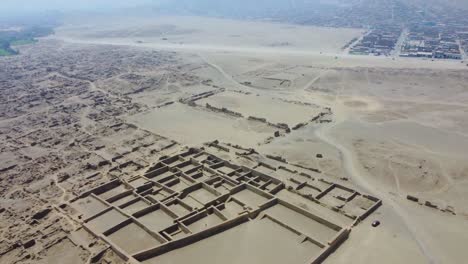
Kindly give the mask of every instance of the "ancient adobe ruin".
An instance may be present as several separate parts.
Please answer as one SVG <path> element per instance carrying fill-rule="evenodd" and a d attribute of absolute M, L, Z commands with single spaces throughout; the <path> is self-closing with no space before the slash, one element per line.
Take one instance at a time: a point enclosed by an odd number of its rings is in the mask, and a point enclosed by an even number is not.
<path fill-rule="evenodd" d="M 233 263 L 321 263 L 347 239 L 352 229 L 382 204 L 378 198 L 363 194 L 339 184 L 312 177 L 289 166 L 271 167 L 275 175 L 268 175 L 253 168 L 237 165 L 221 158 L 202 148 L 189 148 L 175 155 L 162 157 L 158 162 L 147 168 L 143 174 L 114 180 L 86 192 L 71 201 L 70 205 L 79 212 L 72 215 L 75 220 L 81 223 L 82 227 L 106 243 L 122 258 L 132 263 L 165 263 L 170 259 L 177 262 L 196 258 L 201 261 Z"/>

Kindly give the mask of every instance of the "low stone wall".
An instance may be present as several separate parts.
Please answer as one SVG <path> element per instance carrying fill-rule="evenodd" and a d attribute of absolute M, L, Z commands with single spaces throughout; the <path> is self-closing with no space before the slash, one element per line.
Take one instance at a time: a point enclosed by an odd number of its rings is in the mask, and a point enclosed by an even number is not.
<path fill-rule="evenodd" d="M 323 173 L 318 169 L 312 168 L 304 166 L 297 164 L 290 163 L 290 165 L 291 165 L 304 169 L 318 173 Z"/>
<path fill-rule="evenodd" d="M 432 209 L 441 210 L 439 211 L 445 212 L 450 214 L 455 215 L 457 214 L 454 207 L 450 205 L 446 205 L 444 208 L 442 205 L 438 205 L 433 202 L 429 201 L 424 201 L 424 202 L 417 197 L 412 195 L 407 195 L 407 200 L 414 202 L 420 205 L 423 205 Z"/>
<path fill-rule="evenodd" d="M 330 242 L 329 243 L 328 247 L 326 247 L 320 252 L 318 256 L 314 257 L 309 263 L 313 264 L 317 264 L 321 263 L 331 254 L 337 249 L 338 249 L 341 244 L 345 241 L 346 241 L 349 236 L 351 229 L 343 229 L 343 230 L 339 232 L 335 238 Z"/>
<path fill-rule="evenodd" d="M 219 88 L 221 89 L 206 92 L 194 95 L 187 98 L 183 98 L 179 100 L 180 103 L 187 104 L 193 104 L 197 101 L 202 99 L 207 98 L 214 95 L 225 91 L 225 89 L 223 88 Z"/>
<path fill-rule="evenodd" d="M 291 129 L 293 130 L 297 130 L 301 128 L 306 126 L 308 124 L 306 123 L 300 123 L 296 125 Z"/>
<path fill-rule="evenodd" d="M 366 218 L 372 213 L 376 210 L 382 205 L 382 201 L 380 200 L 379 199 L 376 203 L 367 210 L 362 215 L 358 216 L 354 224 L 355 225 L 359 222 L 363 221 Z"/>
<path fill-rule="evenodd" d="M 167 102 L 163 104 L 157 106 L 157 108 L 160 108 L 174 104 L 176 102 L 171 101 L 169 102 Z"/>
<path fill-rule="evenodd" d="M 284 158 L 280 156 L 266 155 L 267 158 L 278 161 L 283 163 L 287 163 L 287 160 Z"/>
<path fill-rule="evenodd" d="M 269 126 L 280 129 L 284 130 L 286 133 L 290 133 L 291 131 L 291 130 L 287 124 L 283 123 L 272 123 L 266 120 L 268 119 L 264 118 L 252 116 L 249 116 L 248 119 L 249 120 L 263 123 L 268 125 Z"/>
<path fill-rule="evenodd" d="M 206 108 L 212 111 L 226 114 L 231 116 L 238 117 L 243 117 L 243 115 L 242 114 L 228 109 L 223 107 L 224 108 L 219 108 L 212 106 L 211 105 L 207 103 L 206 106 Z"/>

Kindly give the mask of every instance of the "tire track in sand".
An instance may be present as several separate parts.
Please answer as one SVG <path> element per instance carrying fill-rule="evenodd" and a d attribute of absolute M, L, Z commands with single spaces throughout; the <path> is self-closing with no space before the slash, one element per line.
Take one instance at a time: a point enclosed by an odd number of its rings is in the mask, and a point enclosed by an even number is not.
<path fill-rule="evenodd" d="M 331 130 L 348 119 L 349 111 L 340 102 L 337 95 L 335 100 L 330 106 L 333 110 L 334 114 L 334 119 L 332 123 L 326 124 L 322 124 L 314 133 L 317 137 L 317 138 L 334 147 L 340 152 L 341 159 L 343 163 L 344 170 L 351 180 L 355 184 L 365 191 L 382 199 L 383 203 L 388 205 L 397 216 L 401 219 L 404 224 L 406 229 L 417 244 L 421 252 L 426 258 L 429 263 L 433 264 L 440 263 L 425 243 L 427 235 L 423 230 L 419 229 L 416 221 L 410 217 L 405 209 L 404 209 L 392 199 L 386 191 L 372 185 L 363 175 L 362 170 L 363 172 L 362 166 L 353 152 L 343 144 L 342 144 L 331 135 Z"/>

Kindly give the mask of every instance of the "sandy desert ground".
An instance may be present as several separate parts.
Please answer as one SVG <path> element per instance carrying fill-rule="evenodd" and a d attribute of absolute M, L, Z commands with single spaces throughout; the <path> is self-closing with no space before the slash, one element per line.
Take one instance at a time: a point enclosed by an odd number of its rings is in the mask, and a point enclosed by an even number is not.
<path fill-rule="evenodd" d="M 87 18 L 67 19 L 64 25 L 57 30 L 57 34 L 62 39 L 66 39 L 75 42 L 96 42 L 112 44 L 133 45 L 163 49 L 219 51 L 243 51 L 247 50 L 253 52 L 290 52 L 336 53 L 351 39 L 363 33 L 361 29 L 342 29 L 304 26 L 276 23 L 240 21 L 224 19 L 184 16 L 167 16 L 154 18 L 128 17 L 123 19 L 119 17 L 113 18 L 106 17 L 100 18 L 93 17 Z"/>
<path fill-rule="evenodd" d="M 214 140 L 255 150 L 262 155 L 278 156 L 297 168 L 312 168 L 325 178 L 379 198 L 384 205 L 353 229 L 348 240 L 323 263 L 463 263 L 468 257 L 465 247 L 468 237 L 468 75 L 466 63 L 383 57 L 348 56 L 341 53 L 341 46 L 363 32 L 359 30 L 292 26 L 280 24 L 187 17 L 165 17 L 154 19 L 120 18 L 118 25 L 110 18 L 88 19 L 89 25 L 77 27 L 72 20 L 35 46 L 24 47 L 22 56 L 1 59 L 0 63 L 9 69 L 4 87 L 22 86 L 20 95 L 4 90 L 4 112 L 0 122 L 2 149 L 2 185 L 0 209 L 2 248 L 10 248 L 14 241 L 26 241 L 53 221 L 63 225 L 60 232 L 64 243 L 36 242 L 36 253 L 29 256 L 19 247 L 0 257 L 0 262 L 29 263 L 32 256 L 49 264 L 58 259 L 56 255 L 75 244 L 68 241 L 94 241 L 95 247 L 88 245 L 73 250 L 65 257 L 83 263 L 103 244 L 76 231 L 75 223 L 64 215 L 60 207 L 36 225 L 27 228 L 29 236 L 18 238 L 12 234 L 23 229 L 12 224 L 18 216 L 28 220 L 27 214 L 48 206 L 56 207 L 68 202 L 78 193 L 116 178 L 131 177 L 135 172 L 125 166 L 147 167 L 164 154 L 171 155 L 184 146 L 197 146 Z M 172 264 L 166 257 L 183 260 L 187 253 L 195 256 L 201 252 L 188 247 L 157 260 Z M 32 88 L 49 95 L 49 99 L 30 101 Z M 112 250 L 107 250 L 99 261 L 121 261 Z M 54 169 L 40 164 L 54 163 L 54 158 L 63 164 Z M 20 71 L 29 67 L 34 73 L 27 76 Z M 54 91 L 54 86 L 79 88 Z M 373 220 L 381 221 L 379 228 L 370 227 Z M 36 175 L 33 179 L 24 180 L 20 175 Z M 53 133 L 44 131 L 43 124 L 47 124 Z M 25 104 L 18 108 L 17 100 L 24 100 Z M 26 205 L 19 209 L 18 200 Z M 65 137 L 56 143 L 58 135 Z M 42 167 L 40 172 L 30 172 Z"/>

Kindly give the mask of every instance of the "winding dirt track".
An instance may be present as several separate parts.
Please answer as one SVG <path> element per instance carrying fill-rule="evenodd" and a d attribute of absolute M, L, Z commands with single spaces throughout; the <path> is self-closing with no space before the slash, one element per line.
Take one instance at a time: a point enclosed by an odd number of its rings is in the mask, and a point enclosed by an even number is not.
<path fill-rule="evenodd" d="M 382 199 L 383 203 L 390 206 L 392 210 L 405 224 L 406 228 L 420 248 L 421 252 L 427 259 L 429 263 L 440 263 L 428 248 L 424 241 L 428 240 L 424 238 L 427 236 L 423 231 L 419 229 L 414 221 L 403 208 L 393 201 L 386 191 L 381 190 L 377 187 L 373 187 L 362 175 L 361 170 L 357 167 L 360 166 L 356 160 L 354 153 L 329 135 L 332 128 L 339 123 L 334 123 L 330 125 L 325 125 L 315 131 L 315 135 L 321 140 L 334 147 L 340 151 L 342 160 L 346 173 L 355 184 L 365 191 Z"/>
<path fill-rule="evenodd" d="M 321 140 L 339 150 L 345 171 L 352 181 L 355 184 L 367 193 L 372 194 L 382 199 L 383 203 L 389 206 L 394 214 L 403 221 L 407 230 L 419 247 L 421 252 L 430 264 L 440 263 L 428 248 L 425 242 L 428 235 L 418 228 L 417 225 L 407 212 L 407 211 L 397 204 L 386 192 L 368 182 L 362 172 L 362 166 L 356 158 L 355 154 L 343 144 L 342 144 L 330 135 L 334 128 L 343 122 L 350 118 L 349 113 L 342 103 L 339 99 L 339 92 L 335 97 L 335 101 L 328 106 L 334 110 L 334 119 L 332 123 L 323 125 L 319 128 L 315 130 L 315 135 Z M 203 61 L 216 70 L 231 83 L 238 87 L 249 88 L 239 83 L 218 65 L 210 61 L 202 54 L 198 54 Z M 336 64 L 336 63 L 326 69 L 315 78 L 306 84 L 303 89 L 305 94 L 311 96 L 310 92 L 308 92 L 308 88 L 321 78 L 320 77 L 327 73 L 332 66 Z"/>
<path fill-rule="evenodd" d="M 340 101 L 337 93 L 335 100 L 330 106 L 334 112 L 334 119 L 332 123 L 328 124 L 324 124 L 315 130 L 315 135 L 321 140 L 339 150 L 344 169 L 346 173 L 350 178 L 353 183 L 366 192 L 382 199 L 383 203 L 389 206 L 394 214 L 404 222 L 406 229 L 417 244 L 421 252 L 430 264 L 440 263 L 424 241 L 428 241 L 426 233 L 418 227 L 418 224 L 410 216 L 406 210 L 396 203 L 388 193 L 377 186 L 372 185 L 364 176 L 363 167 L 358 160 L 354 152 L 345 145 L 341 143 L 331 135 L 333 129 L 345 121 L 350 118 L 349 113 Z"/>

